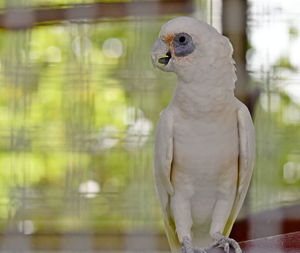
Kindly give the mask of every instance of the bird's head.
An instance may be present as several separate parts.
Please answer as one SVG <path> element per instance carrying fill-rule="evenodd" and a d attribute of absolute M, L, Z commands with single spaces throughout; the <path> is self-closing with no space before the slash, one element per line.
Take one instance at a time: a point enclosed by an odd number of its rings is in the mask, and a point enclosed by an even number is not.
<path fill-rule="evenodd" d="M 151 56 L 153 65 L 164 71 L 170 72 L 174 72 L 179 75 L 192 75 L 191 69 L 195 71 L 202 69 L 205 69 L 205 66 L 213 66 L 216 60 L 226 58 L 231 61 L 233 49 L 228 39 L 220 34 L 211 26 L 194 18 L 188 17 L 179 17 L 171 20 L 162 26 L 158 39 L 153 46 Z M 193 68 L 190 66 L 197 66 Z"/>

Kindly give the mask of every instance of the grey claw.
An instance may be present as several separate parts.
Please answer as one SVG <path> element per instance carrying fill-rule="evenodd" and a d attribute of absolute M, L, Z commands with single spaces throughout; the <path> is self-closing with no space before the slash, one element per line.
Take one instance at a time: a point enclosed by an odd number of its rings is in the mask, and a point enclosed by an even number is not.
<path fill-rule="evenodd" d="M 229 253 L 230 247 L 229 243 L 225 243 L 224 246 L 224 251 L 227 253 Z"/>
<path fill-rule="evenodd" d="M 228 243 L 234 248 L 235 252 L 236 253 L 242 253 L 242 251 L 239 245 L 234 239 L 228 238 Z"/>
<path fill-rule="evenodd" d="M 235 253 L 242 253 L 242 251 L 239 245 L 235 240 L 228 237 L 222 236 L 224 237 L 219 238 L 217 241 L 220 246 L 223 247 L 224 251 L 227 253 L 231 252 L 230 251 L 230 247 L 231 245 L 234 249 Z"/>
<path fill-rule="evenodd" d="M 207 253 L 206 249 L 202 248 L 195 248 L 195 249 L 194 253 Z"/>

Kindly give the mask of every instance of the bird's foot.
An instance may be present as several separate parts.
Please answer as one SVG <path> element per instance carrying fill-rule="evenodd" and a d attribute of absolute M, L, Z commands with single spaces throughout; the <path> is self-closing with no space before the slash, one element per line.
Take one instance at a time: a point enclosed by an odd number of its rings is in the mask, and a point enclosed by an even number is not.
<path fill-rule="evenodd" d="M 182 247 L 183 245 L 182 249 L 182 253 L 194 253 L 194 251 L 191 239 L 189 237 L 185 237 L 183 238 Z"/>
<path fill-rule="evenodd" d="M 194 253 L 207 253 L 206 249 L 204 248 L 195 248 L 194 251 Z"/>
<path fill-rule="evenodd" d="M 233 248 L 235 253 L 242 253 L 242 251 L 239 245 L 235 240 L 228 237 L 224 236 L 219 233 L 215 233 L 213 236 L 215 243 L 210 247 L 214 247 L 218 245 L 222 247 L 226 253 L 229 253 L 230 251 L 230 245 Z"/>

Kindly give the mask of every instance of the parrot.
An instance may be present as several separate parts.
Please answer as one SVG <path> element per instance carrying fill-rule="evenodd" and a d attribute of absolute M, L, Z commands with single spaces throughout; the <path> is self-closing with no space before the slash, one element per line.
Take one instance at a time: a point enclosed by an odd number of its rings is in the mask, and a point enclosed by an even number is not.
<path fill-rule="evenodd" d="M 233 48 L 228 38 L 222 35 L 210 25 L 195 18 L 182 16 L 172 19 L 163 25 L 157 39 L 152 48 L 151 59 L 154 67 L 166 72 L 174 72 L 177 78 L 177 83 L 169 105 L 161 112 L 157 126 L 154 148 L 154 176 L 155 186 L 162 212 L 166 233 L 172 253 L 191 253 L 198 252 L 203 253 L 214 247 L 221 247 L 227 253 L 233 248 L 236 253 L 242 252 L 238 243 L 233 239 L 229 237 L 230 232 L 244 201 L 251 179 L 255 156 L 255 132 L 252 119 L 247 107 L 234 96 L 236 77 L 235 63 L 232 57 L 233 53 Z"/>

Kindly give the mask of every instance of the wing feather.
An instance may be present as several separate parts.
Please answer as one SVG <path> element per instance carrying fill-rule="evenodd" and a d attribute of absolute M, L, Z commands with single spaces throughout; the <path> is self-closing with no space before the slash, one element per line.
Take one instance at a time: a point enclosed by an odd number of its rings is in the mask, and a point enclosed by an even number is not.
<path fill-rule="evenodd" d="M 239 146 L 239 163 L 238 180 L 237 191 L 233 207 L 231 213 L 224 230 L 224 235 L 229 236 L 233 225 L 243 204 L 251 179 L 254 164 L 255 154 L 255 133 L 253 124 L 250 113 L 247 108 L 243 103 L 239 102 L 239 108 L 237 117 L 238 119 Z"/>
<path fill-rule="evenodd" d="M 170 209 L 170 196 L 174 195 L 174 190 L 171 181 L 171 174 L 173 155 L 173 118 L 171 109 L 167 107 L 161 114 L 157 129 L 155 144 L 154 172 L 154 176 L 156 187 L 157 193 L 160 203 L 163 214 L 164 221 L 166 232 L 172 252 L 178 252 L 178 249 L 180 249 L 180 244 L 177 236 L 174 222 L 171 216 Z"/>

